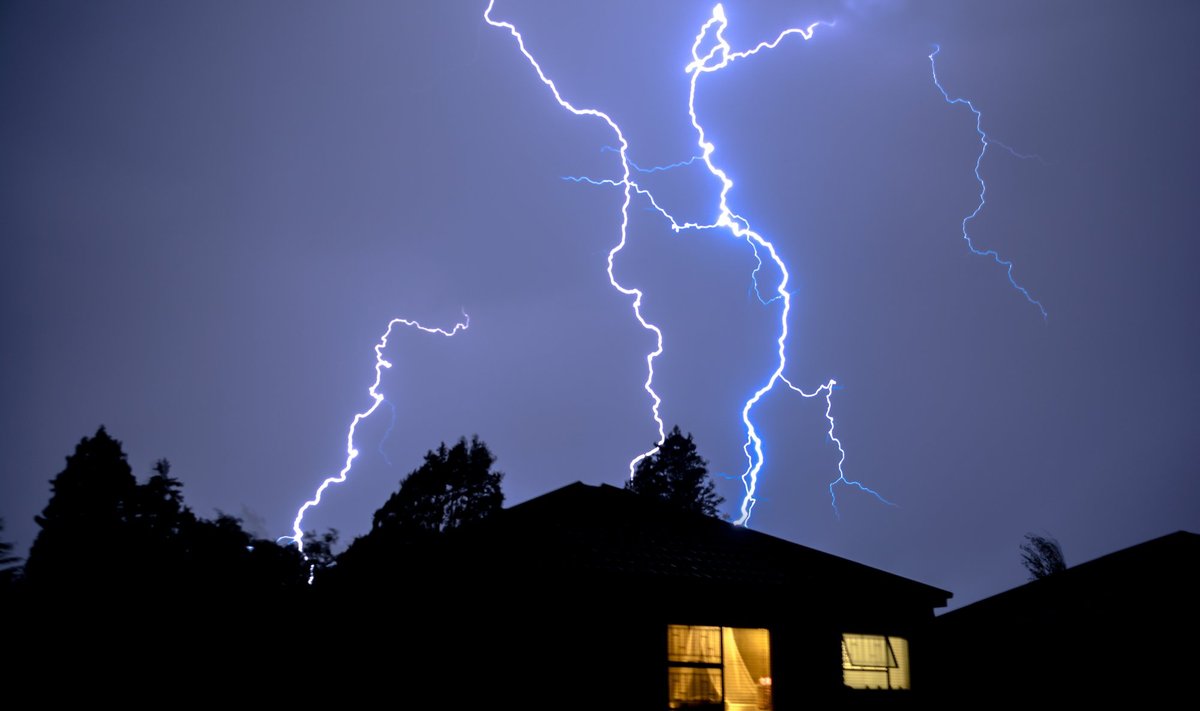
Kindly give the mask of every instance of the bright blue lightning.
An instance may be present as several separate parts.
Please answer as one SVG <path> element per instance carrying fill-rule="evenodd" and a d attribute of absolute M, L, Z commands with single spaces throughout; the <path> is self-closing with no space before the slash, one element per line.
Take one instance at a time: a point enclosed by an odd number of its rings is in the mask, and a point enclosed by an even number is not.
<path fill-rule="evenodd" d="M 390 321 L 384 333 L 374 348 L 375 354 L 375 380 L 367 390 L 373 402 L 368 409 L 355 415 L 349 427 L 346 442 L 346 457 L 343 468 L 336 475 L 326 478 L 318 487 L 313 498 L 302 505 L 297 512 L 293 525 L 293 535 L 284 537 L 278 540 L 294 542 L 300 554 L 304 554 L 302 524 L 305 513 L 311 508 L 317 507 L 321 502 L 323 494 L 330 485 L 345 481 L 359 452 L 354 443 L 355 433 L 359 423 L 371 416 L 385 399 L 377 390 L 381 382 L 383 369 L 391 369 L 392 363 L 384 358 L 383 352 L 394 329 L 399 326 L 409 327 L 428 333 L 450 337 L 469 327 L 469 316 L 464 312 L 464 321 L 455 324 L 451 330 L 423 326 L 418 321 L 399 318 Z M 313 571 L 310 566 L 309 584 L 313 583 Z"/>
<path fill-rule="evenodd" d="M 701 153 L 678 163 L 643 168 L 628 158 L 629 144 L 619 126 L 608 114 L 593 108 L 578 108 L 566 100 L 526 47 L 522 36 L 513 24 L 491 18 L 495 0 L 490 0 L 483 16 L 488 25 L 507 30 L 530 65 L 561 107 L 577 116 L 590 116 L 604 121 L 616 136 L 620 147 L 604 146 L 601 150 L 619 154 L 623 173 L 620 180 L 564 177 L 574 182 L 622 188 L 620 238 L 607 256 L 607 273 L 613 289 L 631 298 L 634 315 L 641 327 L 655 335 L 655 348 L 646 355 L 647 377 L 642 386 L 652 401 L 651 413 L 658 430 L 658 445 L 665 439 L 665 427 L 660 415 L 661 399 L 653 388 L 655 359 L 663 353 L 663 333 L 659 327 L 645 320 L 641 310 L 643 291 L 621 285 L 614 273 L 615 258 L 628 243 L 629 210 L 634 193 L 647 199 L 652 209 L 664 216 L 674 231 L 724 229 L 750 246 L 757 264 L 751 273 L 751 289 L 765 307 L 780 301 L 779 330 L 776 341 L 777 363 L 767 379 L 744 404 L 740 414 L 747 435 L 743 450 L 748 464 L 740 478 L 745 491 L 736 525 L 747 525 L 752 514 L 760 474 L 765 463 L 763 443 L 751 418 L 756 405 L 780 383 L 805 398 L 823 396 L 828 427 L 826 435 L 838 450 L 837 476 L 828 486 L 834 511 L 837 515 L 837 485 L 848 486 L 869 494 L 886 505 L 895 505 L 861 482 L 846 478 L 844 470 L 846 451 L 837 435 L 831 400 L 838 381 L 831 379 L 808 393 L 794 384 L 785 375 L 791 295 L 787 290 L 790 274 L 774 245 L 752 229 L 747 220 L 731 210 L 727 199 L 735 183 L 713 161 L 715 146 L 707 137 L 694 105 L 700 75 L 720 71 L 734 62 L 778 46 L 786 38 L 795 34 L 808 41 L 821 22 L 782 31 L 774 40 L 761 42 L 751 49 L 735 53 L 723 35 L 728 25 L 722 4 L 714 6 L 711 18 L 702 25 L 692 46 L 692 60 L 684 70 L 690 76 L 688 111 Z M 691 166 L 700 161 L 721 186 L 714 222 L 680 222 L 658 203 L 652 194 L 631 178 L 631 170 L 645 175 Z M 403 326 L 449 337 L 469 327 L 469 319 L 464 312 L 464 321 L 451 329 L 429 328 L 409 319 L 392 319 L 376 347 L 375 381 L 367 390 L 373 401 L 368 409 L 355 415 L 348 429 L 345 464 L 338 474 L 324 479 L 312 499 L 300 506 L 293 524 L 293 535 L 287 537 L 303 555 L 302 521 L 307 510 L 319 505 L 328 486 L 345 481 L 359 452 L 353 444 L 358 424 L 373 414 L 385 398 L 378 392 L 383 370 L 393 365 L 382 356 L 394 327 Z M 982 114 L 969 99 L 952 98 L 937 79 L 935 58 L 941 48 L 936 46 L 929 56 L 934 82 L 948 104 L 964 104 L 975 115 L 981 148 L 975 164 L 975 176 L 980 186 L 979 205 L 962 220 L 962 235 L 972 253 L 989 257 L 1006 268 L 1009 282 L 1047 317 L 1046 308 L 1013 279 L 1013 262 L 1002 259 L 995 250 L 980 250 L 974 245 L 967 226 L 986 205 L 986 185 L 981 174 L 981 164 L 990 144 L 995 144 L 1018 158 L 1042 160 L 1040 156 L 1022 154 L 992 138 L 982 130 Z M 764 265 L 764 253 L 781 275 L 769 299 L 763 296 L 758 279 Z M 657 446 L 629 461 L 631 479 L 639 462 L 659 450 Z M 380 444 L 380 455 L 387 458 L 382 448 L 396 422 L 393 404 L 393 420 Z M 712 47 L 702 55 L 700 47 L 709 39 Z"/>
<path fill-rule="evenodd" d="M 809 393 L 797 387 L 784 376 L 791 296 L 787 289 L 790 274 L 774 245 L 752 230 L 746 220 L 732 211 L 728 204 L 728 196 L 734 184 L 725 171 L 717 167 L 711 159 L 716 146 L 707 139 L 695 108 L 696 89 L 700 75 L 722 70 L 737 60 L 747 58 L 765 49 L 773 49 L 789 35 L 798 35 L 806 41 L 812 38 L 815 28 L 825 23 L 813 23 L 803 28 L 792 28 L 782 31 L 773 41 L 760 43 L 750 50 L 735 52 L 723 36 L 728 23 L 722 6 L 718 4 L 714 9 L 711 17 L 701 28 L 692 47 L 692 61 L 685 69 L 691 76 L 688 105 L 688 111 L 704 161 L 710 173 L 720 181 L 722 186 L 720 194 L 716 226 L 727 228 L 733 235 L 750 243 L 761 268 L 763 249 L 782 275 L 774 290 L 776 295 L 772 300 L 782 301 L 777 342 L 778 363 L 766 382 L 746 402 L 742 410 L 742 419 L 748 437 L 743 448 L 747 458 L 747 467 L 741 479 L 746 492 L 736 524 L 747 525 L 752 513 L 759 474 L 765 461 L 762 439 L 757 432 L 751 417 L 754 406 L 780 382 L 803 397 L 811 398 L 825 392 L 826 417 L 830 425 L 827 434 L 839 450 L 838 477 L 830 483 L 831 502 L 837 514 L 836 485 L 841 484 L 851 486 L 872 495 L 884 504 L 893 505 L 878 493 L 859 482 L 847 479 L 844 473 L 845 450 L 835 434 L 835 423 L 832 413 L 832 390 L 837 381 L 831 380 Z M 702 57 L 699 49 L 711 32 L 715 42 Z M 757 267 L 754 282 L 758 293 Z"/>
<path fill-rule="evenodd" d="M 577 115 L 595 115 L 606 121 L 620 140 L 620 149 L 607 148 L 620 154 L 623 171 L 621 180 L 564 177 L 574 182 L 621 188 L 624 194 L 620 243 L 609 255 L 608 272 L 613 286 L 624 293 L 636 293 L 635 312 L 643 327 L 650 328 L 642 319 L 639 308 L 643 293 L 621 287 L 613 277 L 613 257 L 628 241 L 628 209 L 634 193 L 646 198 L 654 209 L 667 219 L 675 232 L 686 230 L 724 229 L 750 245 L 757 263 L 751 275 L 753 291 L 764 305 L 782 301 L 777 341 L 778 363 L 765 382 L 744 404 L 741 414 L 746 433 L 745 455 L 748 464 L 741 478 L 745 491 L 737 524 L 746 526 L 752 514 L 759 475 L 764 464 L 763 444 L 752 419 L 752 412 L 761 399 L 781 382 L 805 398 L 812 398 L 824 393 L 829 439 L 839 448 L 838 477 L 829 484 L 833 509 L 837 513 L 836 486 L 840 484 L 853 487 L 872 495 L 884 504 L 893 505 L 876 492 L 857 481 L 846 479 L 844 472 L 845 451 L 835 432 L 835 423 L 832 413 L 832 391 L 837 382 L 832 379 L 809 393 L 797 387 L 784 376 L 791 297 L 787 289 L 789 272 L 773 244 L 751 229 L 748 222 L 730 209 L 727 198 L 734 182 L 713 162 L 714 144 L 707 139 L 695 109 L 696 88 L 700 75 L 722 70 L 732 62 L 775 47 L 787 37 L 797 34 L 807 41 L 820 23 L 782 31 L 774 40 L 761 42 L 750 50 L 735 53 L 723 36 L 727 23 L 722 5 L 715 5 L 711 18 L 701 27 L 692 47 L 692 62 L 684 69 L 690 76 L 688 111 L 702 154 L 684 162 L 648 169 L 638 168 L 628 157 L 628 143 L 620 129 L 609 116 L 598 111 L 577 109 L 565 101 L 524 46 L 519 34 L 511 24 L 494 22 L 490 16 L 491 2 L 484 18 L 494 26 L 506 28 L 517 39 L 522 52 L 534 67 L 542 81 L 552 89 L 560 105 Z M 680 222 L 659 204 L 650 192 L 631 179 L 630 167 L 645 174 L 690 165 L 699 159 L 721 185 L 716 218 L 712 223 Z M 764 252 L 782 275 L 770 298 L 764 298 L 758 283 Z M 646 387 L 655 400 L 654 417 L 658 425 L 662 443 L 662 424 L 658 409 L 661 400 L 652 391 L 648 379 Z M 653 358 L 662 352 L 662 334 L 657 328 L 658 349 L 647 358 L 653 376 Z M 702 56 L 699 48 L 710 35 L 715 38 L 714 46 Z M 630 467 L 631 478 L 638 461 L 657 450 L 652 450 L 632 460 Z"/>
<path fill-rule="evenodd" d="M 986 203 L 986 184 L 981 173 L 981 165 L 990 144 L 999 145 L 1018 158 L 1042 160 L 1039 156 L 1022 154 L 994 139 L 990 139 L 982 127 L 982 113 L 970 100 L 962 98 L 952 98 L 937 77 L 935 57 L 940 53 L 940 46 L 934 44 L 934 50 L 928 55 L 934 84 L 943 96 L 946 102 L 952 105 L 965 105 L 975 116 L 976 131 L 980 139 L 981 149 L 975 161 L 974 173 L 980 188 L 979 201 L 975 209 L 962 220 L 962 237 L 971 252 L 980 256 L 989 256 L 998 264 L 1005 267 L 1009 283 L 1026 298 L 1030 303 L 1038 308 L 1044 320 L 1048 320 L 1048 314 L 1043 304 L 1032 297 L 1028 290 L 1017 282 L 1013 276 L 1014 262 L 1004 259 L 993 249 L 981 250 L 976 247 L 968 231 L 968 225 L 983 209 Z"/>
<path fill-rule="evenodd" d="M 658 430 L 658 445 L 665 439 L 665 427 L 659 411 L 663 401 L 653 388 L 655 359 L 664 352 L 662 329 L 646 320 L 641 311 L 643 291 L 621 285 L 614 273 L 615 259 L 628 243 L 629 209 L 635 192 L 670 223 L 672 231 L 723 229 L 749 245 L 757 263 L 751 274 L 751 290 L 765 307 L 780 302 L 776 365 L 765 381 L 742 406 L 741 417 L 747 437 L 743 449 L 748 464 L 740 479 L 745 491 L 736 525 L 748 525 L 755 504 L 759 476 L 765 464 L 764 445 L 751 417 L 757 404 L 780 383 L 805 398 L 823 397 L 828 428 L 825 434 L 838 450 L 837 477 L 828 484 L 833 510 L 838 515 L 837 486 L 849 486 L 871 495 L 885 505 L 896 505 L 859 481 L 846 478 L 844 470 L 846 451 L 837 435 L 832 400 L 838 382 L 833 378 L 808 393 L 785 376 L 791 295 L 786 289 L 791 275 L 774 245 L 752 229 L 747 220 L 731 210 L 727 199 L 734 185 L 727 173 L 713 162 L 715 146 L 708 138 L 694 107 L 700 75 L 723 70 L 734 62 L 777 47 L 786 37 L 797 35 L 807 42 L 818 26 L 829 24 L 818 22 L 780 32 L 774 40 L 761 42 L 749 50 L 734 52 L 724 36 L 728 24 L 722 4 L 714 6 L 711 17 L 701 27 L 691 48 L 692 60 L 684 69 L 690 77 L 687 109 L 701 153 L 681 162 L 643 168 L 629 158 L 629 145 L 620 127 L 608 114 L 593 108 L 578 108 L 566 100 L 526 47 L 522 36 L 513 24 L 491 18 L 495 0 L 490 0 L 483 16 L 488 25 L 507 30 L 530 65 L 561 107 L 575 115 L 602 119 L 616 136 L 620 147 L 604 146 L 600 150 L 619 154 L 623 172 L 620 180 L 566 176 L 563 180 L 622 188 L 620 238 L 607 256 L 607 273 L 613 289 L 631 298 L 634 315 L 641 327 L 655 335 L 655 348 L 646 355 L 647 377 L 642 386 L 652 401 L 651 413 Z M 713 222 L 679 221 L 659 204 L 652 193 L 632 179 L 632 172 L 650 174 L 694 166 L 699 161 L 721 185 Z M 354 444 L 357 427 L 385 401 L 378 391 L 383 369 L 393 367 L 382 355 L 394 328 L 401 326 L 450 337 L 469 327 L 469 319 L 464 312 L 464 320 L 449 330 L 427 327 L 408 319 L 392 319 L 376 347 L 375 381 L 367 390 L 373 402 L 368 409 L 355 415 L 348 429 L 344 468 L 320 484 L 313 498 L 299 507 L 293 525 L 293 535 L 279 539 L 293 542 L 303 555 L 302 521 L 307 510 L 319 505 L 328 486 L 345 481 L 359 453 Z M 978 206 L 962 220 L 962 237 L 974 255 L 987 256 L 1006 268 L 1009 283 L 1047 318 L 1046 308 L 1013 278 L 1014 263 L 1001 258 L 995 250 L 978 250 L 967 229 L 986 204 L 986 186 L 980 167 L 990 145 L 999 146 L 1018 158 L 1045 161 L 1037 154 L 1023 154 L 984 133 L 981 113 L 969 99 L 952 98 L 937 78 L 935 58 L 941 50 L 937 45 L 929 56 L 933 81 L 947 103 L 965 105 L 975 116 L 981 149 L 975 163 L 975 175 L 980 187 Z M 779 282 L 769 289 L 770 298 L 764 297 L 758 279 L 764 265 L 764 254 L 779 271 Z M 658 451 L 657 446 L 629 461 L 631 479 L 639 462 Z M 388 459 L 382 448 L 395 425 L 395 406 L 390 403 L 393 419 L 379 445 L 380 455 Z M 701 45 L 711 40 L 711 47 L 701 55 Z"/>

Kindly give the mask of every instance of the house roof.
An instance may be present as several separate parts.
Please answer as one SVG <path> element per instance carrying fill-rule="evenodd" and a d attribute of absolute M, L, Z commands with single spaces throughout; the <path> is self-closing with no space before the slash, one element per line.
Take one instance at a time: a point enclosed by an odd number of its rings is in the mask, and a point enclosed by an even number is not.
<path fill-rule="evenodd" d="M 1034 609 L 1042 609 L 1052 602 L 1069 602 L 1083 614 L 1090 614 L 1096 607 L 1082 605 L 1086 601 L 1101 603 L 1108 601 L 1124 608 L 1140 600 L 1166 609 L 1173 598 L 1183 596 L 1190 608 L 1195 594 L 1194 572 L 1200 565 L 1200 535 L 1185 531 L 1178 531 L 1085 562 L 941 615 L 938 619 L 942 625 L 955 625 L 986 616 L 1000 619 Z"/>
<path fill-rule="evenodd" d="M 491 555 L 502 555 L 526 568 L 535 567 L 549 573 L 633 578 L 692 583 L 726 584 L 761 589 L 775 588 L 835 590 L 839 589 L 902 592 L 905 598 L 918 598 L 932 607 L 944 606 L 952 593 L 776 537 L 704 515 L 676 510 L 660 502 L 609 485 L 592 486 L 576 482 L 500 512 L 470 535 L 475 543 L 485 539 Z"/>

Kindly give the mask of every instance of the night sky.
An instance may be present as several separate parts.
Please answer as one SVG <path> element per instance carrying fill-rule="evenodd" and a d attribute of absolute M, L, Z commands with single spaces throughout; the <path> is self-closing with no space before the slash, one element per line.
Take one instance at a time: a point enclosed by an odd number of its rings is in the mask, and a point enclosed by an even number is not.
<path fill-rule="evenodd" d="M 359 428 L 360 459 L 305 528 L 337 527 L 348 542 L 427 449 L 476 432 L 496 454 L 510 505 L 574 481 L 621 485 L 630 459 L 658 437 L 641 384 L 652 340 L 605 275 L 605 256 L 619 238 L 621 190 L 566 182 L 563 175 L 621 178 L 613 133 L 601 122 L 562 111 L 506 33 L 483 22 L 484 0 L 447 3 L 42 2 L 0 4 L 0 324 L 1 509 L 7 538 L 26 551 L 65 455 L 102 423 L 122 442 L 139 477 L 166 456 L 197 514 L 232 513 L 260 536 L 286 535 L 296 508 L 344 461 L 347 424 L 370 404 L 375 344 L 392 317 L 448 328 L 467 311 L 471 329 L 450 339 L 404 330 L 392 337 L 381 391 L 389 401 Z M 1196 225 L 1200 58 L 1191 34 L 1200 23 L 1200 4 L 1185 2 L 730 2 L 728 40 L 738 50 L 815 19 L 837 22 L 700 80 L 696 107 L 734 184 L 730 205 L 779 250 L 793 277 L 787 377 L 807 389 L 837 378 L 833 407 L 848 476 L 874 488 L 898 506 L 840 487 L 840 520 L 829 505 L 838 452 L 825 437 L 824 402 L 777 390 L 753 412 L 768 453 L 751 527 L 953 591 L 956 606 L 1024 582 L 1018 547 L 1025 532 L 1052 533 L 1072 564 L 1178 529 L 1200 530 Z M 779 304 L 762 305 L 750 290 L 754 257 L 747 244 L 718 231 L 672 233 L 644 201 L 632 203 L 629 245 L 615 261 L 619 279 L 645 292 L 644 315 L 663 329 L 666 353 L 655 364 L 664 420 L 692 433 L 734 515 L 742 494 L 742 404 L 773 369 Z M 686 110 L 691 42 L 713 8 L 709 2 L 499 2 L 494 16 L 514 23 L 569 101 L 608 112 L 623 128 L 639 166 L 680 162 L 699 152 Z M 1047 320 L 1009 285 L 1002 268 L 967 251 L 959 224 L 979 200 L 973 170 L 980 146 L 971 112 L 945 102 L 932 81 L 927 55 L 938 44 L 938 76 L 951 94 L 974 100 L 989 136 L 1040 159 L 1020 159 L 993 145 L 982 163 L 989 202 L 970 228 L 977 243 L 1014 261 L 1016 279 L 1047 307 Z M 718 184 L 696 166 L 648 176 L 642 182 L 685 219 L 712 221 Z"/>

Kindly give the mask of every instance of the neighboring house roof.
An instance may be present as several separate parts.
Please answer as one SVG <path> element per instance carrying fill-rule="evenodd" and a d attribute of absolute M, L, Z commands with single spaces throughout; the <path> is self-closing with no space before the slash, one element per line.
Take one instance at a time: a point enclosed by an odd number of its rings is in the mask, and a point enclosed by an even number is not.
<path fill-rule="evenodd" d="M 1195 641 L 1200 633 L 1196 572 L 1200 567 L 1200 535 L 1180 531 L 1088 561 L 937 617 L 931 628 L 931 648 L 937 653 L 931 685 L 947 705 L 985 693 L 991 703 L 1005 706 L 1033 702 L 1042 707 L 1062 702 L 1072 708 L 1111 706 L 1115 699 L 1131 698 L 1135 708 L 1178 705 L 1177 694 L 1187 688 L 1196 658 Z"/>
<path fill-rule="evenodd" d="M 1064 600 L 1075 613 L 1082 614 L 1101 602 L 1117 605 L 1128 604 L 1135 600 L 1157 601 L 1160 606 L 1166 601 L 1184 594 L 1190 599 L 1195 593 L 1194 572 L 1200 568 L 1200 535 L 1184 531 L 1179 531 L 1114 552 L 1000 593 L 939 616 L 939 625 L 954 626 L 970 619 L 1021 613 L 1025 610 L 1042 610 L 1052 601 Z"/>

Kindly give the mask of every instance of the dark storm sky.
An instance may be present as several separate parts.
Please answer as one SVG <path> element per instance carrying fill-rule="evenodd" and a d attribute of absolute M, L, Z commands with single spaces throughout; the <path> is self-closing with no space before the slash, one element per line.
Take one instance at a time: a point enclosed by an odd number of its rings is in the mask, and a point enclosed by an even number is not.
<path fill-rule="evenodd" d="M 3 237 L 0 373 L 0 510 L 11 538 L 24 550 L 65 455 L 102 422 L 123 442 L 140 477 L 158 457 L 169 457 L 196 512 L 240 514 L 260 535 L 279 536 L 320 480 L 342 466 L 348 421 L 368 406 L 374 345 L 393 316 L 449 327 L 465 308 L 473 325 L 451 340 L 405 331 L 392 339 L 382 391 L 396 407 L 361 425 L 356 470 L 305 525 L 359 534 L 401 477 L 436 443 L 477 432 L 498 456 L 510 504 L 574 481 L 621 484 L 628 460 L 656 439 L 641 381 L 651 340 L 604 275 L 604 257 L 618 237 L 620 191 L 563 182 L 560 175 L 620 176 L 605 125 L 561 111 L 505 33 L 483 23 L 484 0 L 445 3 L 208 2 L 6 3 L 0 6 L 0 233 Z M 788 26 L 835 18 L 836 26 L 701 79 L 697 107 L 735 184 L 731 206 L 779 248 L 793 275 L 788 377 L 807 388 L 837 377 L 834 408 L 848 473 L 899 504 L 894 509 L 843 488 L 838 521 L 825 488 L 836 475 L 836 450 L 824 440 L 823 402 L 777 392 L 754 413 L 768 452 L 752 527 L 954 591 L 958 605 L 1023 582 L 1017 547 L 1026 531 L 1053 533 L 1074 563 L 1180 528 L 1199 530 L 1196 222 L 1200 57 L 1192 38 L 1200 5 L 1182 2 L 726 2 L 730 42 L 743 49 Z M 747 295 L 753 258 L 746 244 L 715 232 L 674 234 L 635 201 L 629 247 L 617 258 L 618 277 L 646 292 L 645 315 L 663 328 L 667 348 L 657 365 L 664 420 L 692 432 L 713 473 L 742 473 L 740 405 L 772 368 L 777 311 Z M 670 164 L 697 152 L 685 111 L 689 49 L 710 2 L 499 2 L 495 16 L 513 21 L 570 101 L 608 111 L 625 129 L 638 164 Z M 927 54 L 940 42 L 939 77 L 951 93 L 975 100 L 990 136 L 1046 160 L 1019 160 L 993 147 L 983 164 L 990 202 L 971 228 L 978 243 L 1015 260 L 1017 279 L 1048 307 L 1048 321 L 1009 286 L 1000 267 L 966 251 L 958 223 L 976 204 L 974 117 L 945 103 L 931 82 Z M 696 169 L 647 179 L 681 217 L 712 220 L 714 184 Z M 741 484 L 718 479 L 732 513 Z"/>

